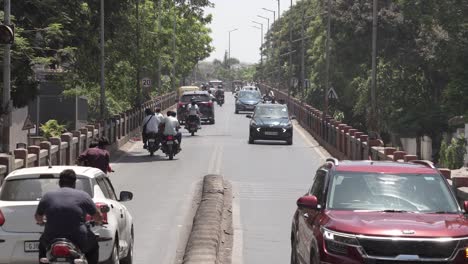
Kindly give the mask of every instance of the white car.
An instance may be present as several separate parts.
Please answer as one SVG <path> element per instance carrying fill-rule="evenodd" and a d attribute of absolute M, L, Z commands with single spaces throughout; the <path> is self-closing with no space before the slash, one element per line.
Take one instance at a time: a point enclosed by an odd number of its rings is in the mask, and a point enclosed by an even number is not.
<path fill-rule="evenodd" d="M 129 192 L 121 192 L 118 198 L 109 179 L 101 170 L 89 167 L 71 166 L 54 166 L 52 167 L 38 167 L 22 169 L 14 171 L 7 176 L 0 189 L 0 263 L 19 263 L 23 264 L 38 263 L 38 241 L 44 228 L 36 224 L 34 217 L 37 206 L 41 198 L 46 192 L 58 189 L 59 173 L 66 169 L 73 169 L 77 175 L 76 189 L 80 189 L 90 194 L 97 207 L 108 205 L 111 211 L 103 216 L 107 224 L 93 228 L 94 233 L 99 234 L 99 262 L 112 263 L 131 264 L 133 259 L 133 245 L 134 237 L 132 217 L 122 202 L 131 200 L 133 195 Z"/>

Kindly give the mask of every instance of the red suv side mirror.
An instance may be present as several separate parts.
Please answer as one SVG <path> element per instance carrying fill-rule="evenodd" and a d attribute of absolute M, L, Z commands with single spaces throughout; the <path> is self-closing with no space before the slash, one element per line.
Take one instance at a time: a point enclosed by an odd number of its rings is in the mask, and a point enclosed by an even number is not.
<path fill-rule="evenodd" d="M 297 200 L 297 206 L 300 208 L 313 209 L 317 209 L 318 203 L 317 197 L 315 196 L 311 196 L 307 195 L 302 197 Z"/>
<path fill-rule="evenodd" d="M 468 213 L 468 201 L 464 201 L 464 205 L 463 203 L 464 207 L 465 214 L 466 213 Z"/>

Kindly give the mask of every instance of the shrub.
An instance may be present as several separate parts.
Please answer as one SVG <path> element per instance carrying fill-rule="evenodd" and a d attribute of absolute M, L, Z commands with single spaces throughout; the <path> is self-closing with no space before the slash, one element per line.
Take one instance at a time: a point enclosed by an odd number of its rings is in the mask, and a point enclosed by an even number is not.
<path fill-rule="evenodd" d="M 49 139 L 52 137 L 60 137 L 62 133 L 66 131 L 65 127 L 64 125 L 60 125 L 57 120 L 52 119 L 41 125 L 40 129 L 42 133 L 45 138 Z"/>
<path fill-rule="evenodd" d="M 445 139 L 442 141 L 440 150 L 439 155 L 440 153 L 440 161 L 441 165 L 446 167 L 450 169 L 458 169 L 464 166 L 464 157 L 466 153 L 466 145 L 467 143 L 463 135 L 456 138 L 452 138 L 450 144 L 447 144 L 447 140 Z"/>

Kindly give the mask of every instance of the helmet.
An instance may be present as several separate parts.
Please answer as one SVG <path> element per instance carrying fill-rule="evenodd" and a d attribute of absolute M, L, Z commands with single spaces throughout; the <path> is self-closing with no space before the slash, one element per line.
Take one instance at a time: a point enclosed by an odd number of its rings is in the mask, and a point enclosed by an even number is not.
<path fill-rule="evenodd" d="M 146 108 L 145 110 L 145 114 L 147 115 L 151 115 L 152 113 L 151 109 L 150 108 Z"/>

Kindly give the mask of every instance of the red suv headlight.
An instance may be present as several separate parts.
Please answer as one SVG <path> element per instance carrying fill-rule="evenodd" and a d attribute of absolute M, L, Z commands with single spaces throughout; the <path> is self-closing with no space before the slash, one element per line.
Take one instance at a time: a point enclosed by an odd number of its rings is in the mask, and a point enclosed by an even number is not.
<path fill-rule="evenodd" d="M 334 232 L 324 228 L 322 228 L 323 237 L 325 245 L 327 251 L 333 254 L 342 255 L 347 255 L 348 251 L 348 247 L 358 247 L 359 243 L 355 236 L 336 232 Z"/>

